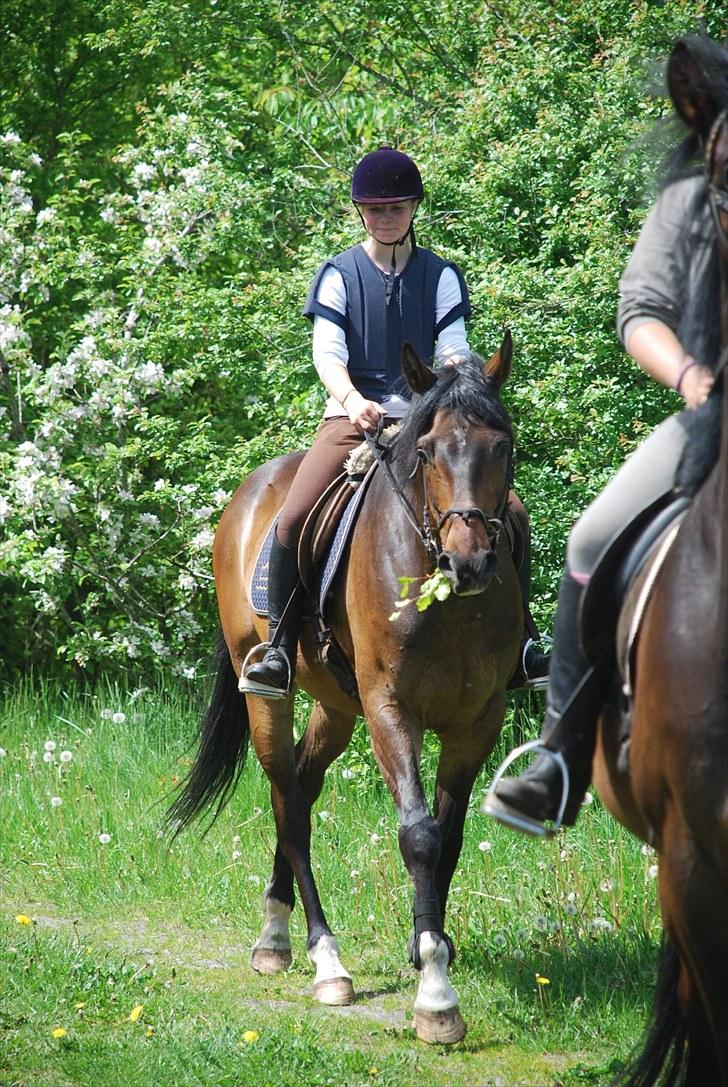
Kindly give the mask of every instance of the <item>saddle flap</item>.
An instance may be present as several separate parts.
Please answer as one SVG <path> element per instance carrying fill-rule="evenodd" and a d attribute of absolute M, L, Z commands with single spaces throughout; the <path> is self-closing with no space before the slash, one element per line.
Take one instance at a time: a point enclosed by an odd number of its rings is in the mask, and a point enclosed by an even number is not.
<path fill-rule="evenodd" d="M 317 575 L 323 563 L 341 517 L 355 491 L 350 483 L 348 474 L 344 471 L 329 485 L 317 501 L 306 518 L 299 542 L 298 553 L 299 572 L 305 589 L 309 596 L 315 598 L 317 586 Z"/>
<path fill-rule="evenodd" d="M 612 642 L 620 609 L 629 587 L 644 564 L 656 540 L 690 503 L 684 495 L 677 498 L 668 494 L 649 506 L 610 540 L 599 557 L 584 594 L 580 612 L 580 624 L 583 649 L 588 660 L 593 663 L 600 658 Z"/>

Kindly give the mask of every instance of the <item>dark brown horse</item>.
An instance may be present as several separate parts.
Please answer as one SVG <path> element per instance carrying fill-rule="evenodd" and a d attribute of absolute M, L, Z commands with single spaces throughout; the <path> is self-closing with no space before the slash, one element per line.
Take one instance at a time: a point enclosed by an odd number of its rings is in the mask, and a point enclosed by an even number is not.
<path fill-rule="evenodd" d="M 322 788 L 326 769 L 348 745 L 359 712 L 366 718 L 374 754 L 396 805 L 401 853 L 414 885 L 414 928 L 409 957 L 421 974 L 413 1015 L 418 1036 L 429 1042 L 457 1042 L 466 1031 L 446 970 L 455 950 L 443 927 L 448 891 L 462 845 L 463 824 L 474 781 L 496 740 L 504 718 L 507 682 L 516 665 L 522 622 L 522 605 L 514 566 L 502 527 L 512 469 L 513 435 L 498 393 L 510 370 L 511 341 L 509 335 L 486 366 L 477 356 L 435 374 L 405 349 L 402 367 L 415 396 L 390 457 L 391 477 L 378 468 L 363 501 L 344 566 L 337 575 L 332 629 L 355 671 L 361 703 L 347 696 L 319 661 L 311 630 L 302 630 L 297 667 L 298 682 L 315 700 L 303 738 L 293 743 L 293 697 L 277 701 L 239 695 L 236 684 L 247 652 L 266 635 L 266 626 L 249 605 L 249 590 L 255 559 L 301 460 L 300 453 L 279 457 L 255 471 L 235 493 L 218 526 L 213 556 L 223 643 L 215 695 L 203 727 L 200 747 L 188 781 L 170 813 L 183 824 L 209 804 L 226 800 L 240 772 L 248 734 L 269 780 L 278 840 L 273 869 L 265 894 L 263 930 L 253 950 L 252 965 L 262 973 L 282 971 L 291 963 L 289 920 L 297 882 L 307 921 L 309 958 L 315 968 L 314 995 L 325 1004 L 346 1004 L 354 999 L 353 987 L 324 914 L 313 875 L 310 850 L 310 811 Z M 397 622 L 390 621 L 402 576 L 427 577 L 436 563 L 452 582 L 452 596 L 422 612 L 407 606 Z M 419 776 L 420 751 L 426 728 L 435 732 L 442 743 L 432 815 Z"/>
<path fill-rule="evenodd" d="M 725 353 L 728 348 L 728 173 L 728 122 L 705 93 L 703 78 L 687 49 L 676 48 L 669 70 L 671 89 L 678 110 L 706 147 L 721 267 L 722 377 L 722 431 L 719 460 L 685 516 L 649 599 L 637 648 L 628 772 L 619 758 L 619 722 L 615 713 L 602 716 L 594 779 L 605 804 L 625 826 L 656 848 L 659 856 L 659 893 L 665 940 L 651 1028 L 643 1052 L 621 1082 L 625 1087 L 683 1083 L 688 1087 L 728 1087 L 728 382 L 725 375 Z"/>

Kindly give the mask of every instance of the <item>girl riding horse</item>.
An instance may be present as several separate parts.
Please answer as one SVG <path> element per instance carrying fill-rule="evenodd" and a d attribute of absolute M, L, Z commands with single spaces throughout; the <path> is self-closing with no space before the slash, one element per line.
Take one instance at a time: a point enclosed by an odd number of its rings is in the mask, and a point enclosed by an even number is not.
<path fill-rule="evenodd" d="M 268 577 L 269 638 L 252 652 L 239 687 L 243 693 L 274 699 L 287 697 L 293 686 L 301 609 L 297 548 L 305 520 L 323 491 L 342 471 L 347 456 L 379 423 L 399 420 L 408 411 L 410 392 L 402 378 L 401 346 L 408 341 L 421 356 L 455 364 L 470 352 L 464 323 L 471 311 L 466 286 L 458 267 L 416 244 L 412 220 L 425 194 L 419 170 L 410 157 L 388 146 L 364 156 L 353 173 L 350 194 L 366 232 L 366 240 L 325 262 L 314 277 L 303 313 L 313 321 L 313 362 L 329 395 L 323 420 L 311 449 L 302 461 L 279 516 L 270 553 Z M 508 512 L 524 545 L 519 571 L 525 618 L 520 667 L 510 686 L 544 687 L 547 679 L 548 657 L 536 648 L 538 633 L 528 607 L 530 572 L 530 535 L 526 510 L 514 492 L 510 492 Z"/>

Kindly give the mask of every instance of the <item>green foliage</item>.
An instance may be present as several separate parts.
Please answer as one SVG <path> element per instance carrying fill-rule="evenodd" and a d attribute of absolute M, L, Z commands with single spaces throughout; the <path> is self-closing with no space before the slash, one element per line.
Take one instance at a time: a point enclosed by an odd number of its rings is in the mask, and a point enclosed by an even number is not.
<path fill-rule="evenodd" d="M 215 621 L 208 548 L 216 520 L 238 481 L 265 458 L 309 442 L 324 400 L 311 366 L 308 327 L 299 315 L 310 277 L 322 258 L 358 239 L 359 226 L 346 207 L 347 177 L 358 156 L 384 140 L 405 147 L 423 167 L 428 198 L 417 219 L 420 239 L 462 264 L 475 306 L 470 342 L 487 355 L 507 324 L 514 330 L 515 366 L 508 397 L 519 440 L 517 486 L 531 512 L 535 542 L 535 590 L 538 619 L 550 617 L 567 528 L 637 441 L 675 404 L 674 396 L 652 386 L 625 361 L 613 330 L 617 282 L 642 216 L 657 156 L 642 140 L 664 108 L 647 90 L 646 71 L 678 35 L 703 20 L 709 32 L 723 32 L 716 7 L 697 0 L 667 2 L 508 0 L 494 7 L 475 0 L 421 0 L 405 6 L 326 0 L 316 5 L 235 0 L 127 5 L 115 0 L 13 0 L 3 5 L 0 25 L 8 42 L 0 98 L 0 612 L 3 675 L 27 667 L 149 677 L 161 670 L 192 677 L 208 651 Z"/>

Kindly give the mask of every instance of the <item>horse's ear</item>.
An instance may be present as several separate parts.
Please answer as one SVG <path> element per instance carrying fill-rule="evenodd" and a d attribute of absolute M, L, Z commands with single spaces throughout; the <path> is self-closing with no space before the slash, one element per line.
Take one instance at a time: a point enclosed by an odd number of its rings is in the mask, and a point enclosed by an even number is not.
<path fill-rule="evenodd" d="M 675 46 L 668 62 L 667 71 L 667 80 L 669 92 L 676 110 L 682 119 L 693 132 L 704 138 L 707 136 L 719 110 L 700 64 L 693 54 L 687 41 L 681 40 Z"/>
<path fill-rule="evenodd" d="M 409 342 L 405 342 L 402 347 L 401 357 L 403 373 L 409 386 L 415 393 L 422 394 L 432 387 L 437 379 L 436 374 L 422 361 L 414 348 Z"/>
<path fill-rule="evenodd" d="M 483 368 L 484 375 L 497 385 L 498 389 L 506 383 L 510 374 L 512 358 L 512 336 L 510 330 L 506 328 L 500 347 Z"/>

